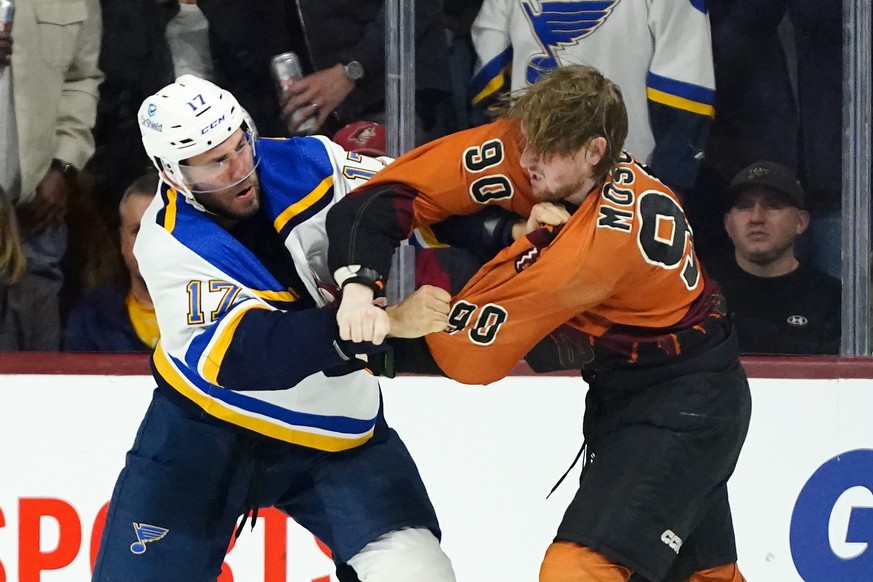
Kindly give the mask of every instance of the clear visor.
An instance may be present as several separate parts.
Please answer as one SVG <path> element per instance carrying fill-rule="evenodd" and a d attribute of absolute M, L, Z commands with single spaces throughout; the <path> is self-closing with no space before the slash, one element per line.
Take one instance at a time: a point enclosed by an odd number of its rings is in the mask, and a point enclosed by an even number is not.
<path fill-rule="evenodd" d="M 257 140 L 257 133 L 252 131 L 243 131 L 243 138 L 235 149 L 227 155 L 210 163 L 198 165 L 189 165 L 183 162 L 178 163 L 180 178 L 192 193 L 213 193 L 237 186 L 245 181 L 254 173 L 259 161 L 255 152 Z"/>

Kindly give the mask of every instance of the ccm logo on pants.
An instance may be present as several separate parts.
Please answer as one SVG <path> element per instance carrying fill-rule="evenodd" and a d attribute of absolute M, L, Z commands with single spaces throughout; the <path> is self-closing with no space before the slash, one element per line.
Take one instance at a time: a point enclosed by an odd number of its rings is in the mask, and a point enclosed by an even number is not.
<path fill-rule="evenodd" d="M 678 554 L 683 542 L 681 538 L 673 532 L 668 529 L 662 533 L 661 537 L 661 541 L 669 547 Z"/>

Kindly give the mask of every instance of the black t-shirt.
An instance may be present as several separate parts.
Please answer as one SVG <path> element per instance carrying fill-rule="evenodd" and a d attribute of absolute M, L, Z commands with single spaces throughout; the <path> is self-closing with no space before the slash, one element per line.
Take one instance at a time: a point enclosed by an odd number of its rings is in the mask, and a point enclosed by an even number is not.
<path fill-rule="evenodd" d="M 741 353 L 798 354 L 838 354 L 840 344 L 841 284 L 839 280 L 821 271 L 802 263 L 791 273 L 776 277 L 759 277 L 742 270 L 732 256 L 706 265 L 708 274 L 720 283 L 729 311 L 734 314 Z"/>

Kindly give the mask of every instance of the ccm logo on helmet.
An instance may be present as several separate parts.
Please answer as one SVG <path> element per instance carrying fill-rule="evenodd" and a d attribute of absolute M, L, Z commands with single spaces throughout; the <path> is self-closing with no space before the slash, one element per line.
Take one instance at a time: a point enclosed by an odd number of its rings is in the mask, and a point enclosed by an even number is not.
<path fill-rule="evenodd" d="M 140 124 L 145 127 L 149 129 L 153 130 L 157 132 L 162 132 L 162 128 L 163 124 L 153 121 L 147 117 L 140 117 Z"/>
<path fill-rule="evenodd" d="M 209 125 L 201 129 L 201 135 L 205 134 L 206 133 L 224 121 L 226 117 L 226 115 L 222 115 L 222 116 L 214 121 Z"/>

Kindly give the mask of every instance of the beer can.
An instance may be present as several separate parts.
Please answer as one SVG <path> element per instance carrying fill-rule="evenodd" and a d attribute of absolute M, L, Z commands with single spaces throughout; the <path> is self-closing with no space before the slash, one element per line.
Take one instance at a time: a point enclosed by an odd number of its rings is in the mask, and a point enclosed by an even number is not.
<path fill-rule="evenodd" d="M 294 83 L 303 77 L 302 66 L 299 56 L 293 52 L 285 52 L 274 56 L 271 61 L 271 70 L 276 86 L 280 100 L 283 101 L 286 93 Z M 314 131 L 317 120 L 315 115 L 310 115 L 305 121 L 296 128 L 295 133 L 307 135 Z M 298 108 L 290 115 L 290 121 L 295 123 L 305 116 L 308 112 Z"/>
<path fill-rule="evenodd" d="M 0 0 L 0 32 L 11 32 L 15 11 L 15 6 L 13 0 Z"/>

